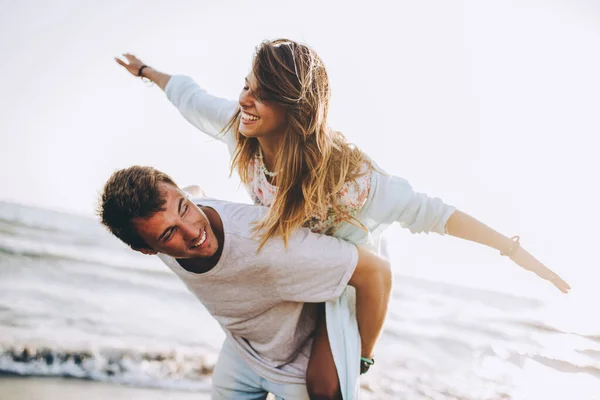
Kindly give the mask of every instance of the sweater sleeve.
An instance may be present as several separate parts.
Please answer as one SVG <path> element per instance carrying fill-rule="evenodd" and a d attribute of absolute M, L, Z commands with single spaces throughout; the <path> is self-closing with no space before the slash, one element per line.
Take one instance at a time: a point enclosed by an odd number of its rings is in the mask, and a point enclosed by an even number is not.
<path fill-rule="evenodd" d="M 447 221 L 456 209 L 452 206 L 444 203 L 441 199 L 432 197 L 422 193 L 415 192 L 407 180 L 396 176 L 390 175 L 377 166 L 372 176 L 369 198 L 362 211 L 361 220 L 367 227 L 372 234 L 380 232 L 393 222 L 398 222 L 403 228 L 407 228 L 413 233 L 424 233 L 435 232 L 442 235 L 446 233 L 445 226 Z"/>
<path fill-rule="evenodd" d="M 189 77 L 181 75 L 173 75 L 167 84 L 165 90 L 167 97 L 171 102 L 178 109 L 185 119 L 197 128 L 208 135 L 218 140 L 225 142 L 230 147 L 235 144 L 235 139 L 232 131 L 222 132 L 223 129 L 227 124 L 237 109 L 237 102 L 217 97 L 209 94 L 197 84 L 194 80 Z"/>
<path fill-rule="evenodd" d="M 396 221 L 404 228 L 408 228 L 412 233 L 425 233 L 434 232 L 444 235 L 446 232 L 445 226 L 447 221 L 455 210 L 454 207 L 446 204 L 440 199 L 427 196 L 426 194 L 414 192 L 411 186 L 406 182 L 407 197 L 409 198 L 408 202 L 402 209 Z"/>

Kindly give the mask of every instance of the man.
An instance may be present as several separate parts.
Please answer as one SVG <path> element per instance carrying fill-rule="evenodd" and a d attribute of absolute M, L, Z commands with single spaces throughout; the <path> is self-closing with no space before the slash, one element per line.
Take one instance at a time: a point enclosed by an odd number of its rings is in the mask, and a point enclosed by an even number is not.
<path fill-rule="evenodd" d="M 226 339 L 213 374 L 213 399 L 264 398 L 269 391 L 282 399 L 307 399 L 305 378 L 317 316 L 317 304 L 337 298 L 348 284 L 355 287 L 357 316 L 363 349 L 370 353 L 379 334 L 386 314 L 391 288 L 391 270 L 388 262 L 375 254 L 339 239 L 312 233 L 307 228 L 296 231 L 285 246 L 281 239 L 271 239 L 258 253 L 259 243 L 253 228 L 267 210 L 262 207 L 203 199 L 201 206 L 194 204 L 169 176 L 150 167 L 134 166 L 114 173 L 104 187 L 99 212 L 103 224 L 116 236 L 135 250 L 148 254 L 158 254 L 161 259 L 186 285 L 226 331 Z"/>

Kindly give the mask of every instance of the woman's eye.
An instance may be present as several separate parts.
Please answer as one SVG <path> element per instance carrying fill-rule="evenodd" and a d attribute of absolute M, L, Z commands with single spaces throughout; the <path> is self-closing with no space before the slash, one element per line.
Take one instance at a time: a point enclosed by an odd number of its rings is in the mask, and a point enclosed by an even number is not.
<path fill-rule="evenodd" d="M 248 89 L 249 91 L 249 87 L 247 86 L 243 86 L 243 90 L 247 91 Z"/>

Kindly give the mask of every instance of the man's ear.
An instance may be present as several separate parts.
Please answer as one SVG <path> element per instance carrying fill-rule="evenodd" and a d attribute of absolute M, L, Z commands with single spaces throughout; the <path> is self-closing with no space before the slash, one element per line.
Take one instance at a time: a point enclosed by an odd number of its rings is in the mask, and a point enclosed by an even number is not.
<path fill-rule="evenodd" d="M 158 252 L 152 249 L 148 248 L 142 248 L 130 247 L 134 250 L 142 253 L 146 255 L 156 255 Z"/>

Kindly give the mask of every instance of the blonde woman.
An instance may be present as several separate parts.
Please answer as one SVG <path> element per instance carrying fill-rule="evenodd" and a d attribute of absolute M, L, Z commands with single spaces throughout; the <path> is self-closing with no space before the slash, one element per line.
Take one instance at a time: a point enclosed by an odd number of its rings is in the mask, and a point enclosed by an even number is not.
<path fill-rule="evenodd" d="M 133 55 L 125 53 L 126 62 L 117 58 L 117 62 L 133 75 L 149 79 L 158 85 L 186 119 L 201 131 L 226 143 L 232 157 L 232 170 L 237 171 L 255 203 L 271 207 L 255 231 L 263 246 L 270 237 L 279 236 L 286 240 L 296 227 L 305 226 L 316 232 L 324 233 L 378 249 L 379 235 L 387 226 L 396 221 L 413 233 L 430 232 L 445 234 L 480 243 L 500 251 L 518 265 L 549 281 L 566 294 L 570 286 L 520 246 L 518 237 L 508 238 L 465 213 L 434 198 L 414 192 L 406 180 L 387 174 L 359 149 L 349 144 L 343 135 L 327 126 L 327 118 L 330 95 L 329 83 L 325 66 L 314 50 L 305 45 L 285 39 L 262 42 L 257 48 L 250 73 L 246 76 L 238 101 L 217 98 L 205 92 L 189 77 L 178 75 L 171 76 L 145 65 Z M 374 339 L 367 342 L 363 338 L 376 338 L 380 332 L 371 332 L 372 327 L 360 323 L 366 318 L 355 312 L 353 292 L 350 287 L 337 302 L 328 302 L 325 307 L 325 317 L 317 331 L 306 377 L 307 389 L 312 398 L 355 398 L 359 370 L 364 373 L 373 362 Z"/>

